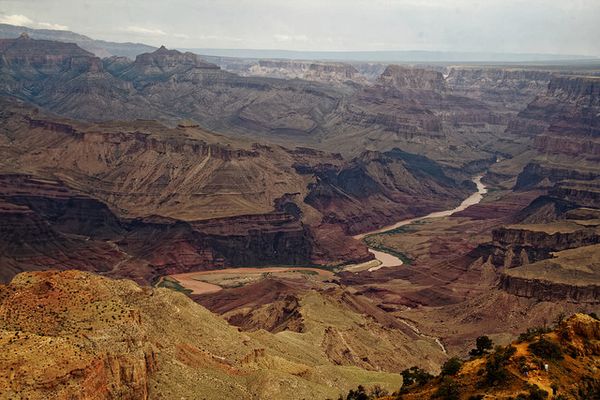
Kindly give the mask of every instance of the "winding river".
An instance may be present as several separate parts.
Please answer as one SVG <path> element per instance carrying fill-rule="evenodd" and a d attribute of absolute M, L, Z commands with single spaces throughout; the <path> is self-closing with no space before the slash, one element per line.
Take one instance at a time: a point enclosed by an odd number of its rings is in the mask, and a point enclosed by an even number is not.
<path fill-rule="evenodd" d="M 457 207 L 449 210 L 434 212 L 422 217 L 418 217 L 410 219 L 403 220 L 388 226 L 381 228 L 377 230 L 361 234 L 354 236 L 355 239 L 362 239 L 369 235 L 381 233 L 407 225 L 420 220 L 445 217 L 464 210 L 470 206 L 477 204 L 482 200 L 483 196 L 487 191 L 486 187 L 481 181 L 483 175 L 479 175 L 471 179 L 477 185 L 477 191 L 467 198 Z M 397 257 L 387 253 L 370 248 L 369 250 L 381 264 L 368 270 L 371 272 L 383 268 L 403 265 L 403 261 Z"/>

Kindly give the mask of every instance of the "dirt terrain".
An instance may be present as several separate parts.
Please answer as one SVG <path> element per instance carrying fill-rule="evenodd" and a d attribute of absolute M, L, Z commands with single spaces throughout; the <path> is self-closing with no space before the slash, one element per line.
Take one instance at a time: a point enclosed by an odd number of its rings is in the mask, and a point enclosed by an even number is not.
<path fill-rule="evenodd" d="M 190 293 L 196 295 L 213 293 L 222 290 L 222 285 L 241 285 L 256 280 L 265 275 L 274 276 L 283 276 L 306 275 L 306 273 L 317 276 L 322 279 L 327 279 L 333 277 L 333 272 L 315 268 L 289 267 L 277 267 L 247 268 L 241 267 L 239 268 L 234 268 L 211 271 L 203 271 L 179 274 L 169 275 L 170 278 L 175 280 L 184 287 L 193 291 Z"/>

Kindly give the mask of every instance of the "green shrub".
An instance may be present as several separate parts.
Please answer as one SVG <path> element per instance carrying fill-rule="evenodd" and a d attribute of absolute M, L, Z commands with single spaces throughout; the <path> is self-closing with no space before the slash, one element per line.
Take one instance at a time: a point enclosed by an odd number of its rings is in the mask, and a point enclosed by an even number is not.
<path fill-rule="evenodd" d="M 517 396 L 516 400 L 543 400 L 548 398 L 548 392 L 545 391 L 540 388 L 536 385 L 530 385 L 529 388 L 529 393 L 525 395 L 521 394 Z"/>
<path fill-rule="evenodd" d="M 487 353 L 487 352 L 493 348 L 493 342 L 489 337 L 484 335 L 485 336 L 481 336 L 476 339 L 476 348 L 471 350 L 469 354 L 473 356 L 480 356 Z"/>
<path fill-rule="evenodd" d="M 443 381 L 440 385 L 438 389 L 433 396 L 435 398 L 440 398 L 444 400 L 460 400 L 460 388 L 459 384 L 449 377 L 445 377 Z"/>
<path fill-rule="evenodd" d="M 380 386 L 379 385 L 375 385 L 370 391 L 370 397 L 375 399 L 389 395 L 388 394 L 388 392 Z"/>
<path fill-rule="evenodd" d="M 406 369 L 401 372 L 403 379 L 403 386 L 410 386 L 416 383 L 418 385 L 423 385 L 431 380 L 433 376 L 424 370 L 414 366 L 412 368 Z"/>
<path fill-rule="evenodd" d="M 452 357 L 444 363 L 441 369 L 441 375 L 443 376 L 452 375 L 456 375 L 459 371 L 462 365 L 462 361 L 457 357 Z"/>
<path fill-rule="evenodd" d="M 549 360 L 562 360 L 564 357 L 561 349 L 559 345 L 555 343 L 544 338 L 540 338 L 539 340 L 533 343 L 529 344 L 529 348 L 532 353 L 544 359 Z"/>
<path fill-rule="evenodd" d="M 526 332 L 522 333 L 518 336 L 518 341 L 520 342 L 531 341 L 533 340 L 537 337 L 545 333 L 547 333 L 551 330 L 550 328 L 542 327 L 535 327 L 533 328 L 528 328 Z"/>
<path fill-rule="evenodd" d="M 346 400 L 371 400 L 371 397 L 366 393 L 365 388 L 361 385 L 359 385 L 355 391 L 351 389 L 345 399 Z M 339 399 L 343 399 L 342 395 Z"/>

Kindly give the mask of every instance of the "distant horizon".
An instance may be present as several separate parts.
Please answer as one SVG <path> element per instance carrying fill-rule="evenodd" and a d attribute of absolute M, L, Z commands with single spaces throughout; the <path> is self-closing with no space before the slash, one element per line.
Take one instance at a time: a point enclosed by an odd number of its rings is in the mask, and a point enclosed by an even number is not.
<path fill-rule="evenodd" d="M 369 61 L 378 62 L 391 61 L 414 62 L 502 62 L 508 63 L 521 62 L 530 62 L 534 63 L 541 62 L 578 61 L 587 62 L 600 61 L 600 56 L 575 54 L 531 53 L 489 52 L 465 51 L 419 50 L 297 50 L 270 48 L 255 49 L 247 48 L 190 48 L 175 48 L 180 51 L 185 51 L 215 57 L 252 58 L 275 58 L 301 60 L 306 59 L 314 59 L 334 61 Z M 368 57 L 387 54 L 392 58 L 372 59 Z M 410 55 L 417 56 L 431 56 L 423 59 L 405 57 Z M 437 58 L 432 56 L 449 56 L 449 59 Z M 316 58 L 309 55 L 320 56 L 325 56 L 325 58 Z M 359 56 L 359 59 L 352 59 L 351 56 Z M 328 58 L 337 55 L 341 58 Z M 487 56 L 487 58 L 476 58 L 474 57 Z"/>
<path fill-rule="evenodd" d="M 201 55 L 216 57 L 251 58 L 262 59 L 286 59 L 301 60 L 363 62 L 427 62 L 438 63 L 451 62 L 512 63 L 573 62 L 587 62 L 600 61 L 600 56 L 577 54 L 492 52 L 435 50 L 297 50 L 282 48 L 238 48 L 200 47 L 175 47 L 164 45 L 168 48 L 183 51 L 189 51 Z M 39 32 L 52 32 L 84 36 L 92 40 L 104 41 L 103 39 L 99 39 L 70 30 L 42 28 L 38 29 L 24 26 L 0 23 L 0 26 L 8 26 L 15 29 L 14 37 L 19 37 L 18 29 L 26 33 Z M 125 41 L 116 43 L 128 43 L 156 48 L 161 47 L 141 42 Z"/>
<path fill-rule="evenodd" d="M 528 54 L 579 55 L 587 57 L 600 57 L 600 26 L 597 22 L 600 15 L 600 3 L 596 0 L 579 0 L 572 2 L 557 0 L 491 0 L 484 2 L 476 0 L 332 0 L 325 2 L 318 0 L 289 1 L 265 0 L 242 2 L 231 0 L 178 0 L 168 3 L 151 0 L 131 0 L 127 2 L 112 0 L 97 2 L 86 0 L 48 0 L 44 2 L 27 2 L 20 0 L 0 0 L 0 22 L 34 28 L 59 29 L 77 32 L 99 40 L 144 43 L 157 47 L 163 44 L 170 48 L 229 49 L 268 49 L 307 52 L 420 51 L 447 52 L 490 52 L 505 54 Z"/>
<path fill-rule="evenodd" d="M 507 64 L 524 63 L 538 64 L 543 63 L 591 62 L 600 61 L 600 56 L 577 54 L 492 52 L 433 50 L 299 50 L 281 48 L 229 48 L 207 47 L 175 47 L 164 45 L 170 49 L 176 49 L 180 51 L 189 51 L 201 55 L 215 57 L 247 58 L 258 59 L 279 59 L 352 62 L 382 62 L 415 63 L 501 63 Z M 10 27 L 14 29 L 13 37 L 18 37 L 23 32 L 30 34 L 52 32 L 59 34 L 82 36 L 92 40 L 105 41 L 70 30 L 43 28 L 39 29 L 23 26 L 0 23 L 0 26 Z M 113 43 L 141 45 L 156 48 L 161 47 L 141 42 L 130 41 L 115 42 Z"/>

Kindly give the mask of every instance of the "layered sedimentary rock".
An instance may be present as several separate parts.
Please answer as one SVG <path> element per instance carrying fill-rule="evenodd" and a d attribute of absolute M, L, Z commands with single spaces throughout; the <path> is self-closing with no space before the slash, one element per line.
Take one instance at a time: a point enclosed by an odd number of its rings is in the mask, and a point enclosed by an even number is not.
<path fill-rule="evenodd" d="M 356 68 L 349 64 L 339 63 L 326 63 L 292 60 L 259 60 L 256 62 L 233 71 L 241 75 L 254 76 L 261 76 L 288 79 L 301 79 L 313 81 L 337 84 L 367 84 L 367 78 L 362 76 Z"/>
<path fill-rule="evenodd" d="M 344 102 L 339 105 L 326 125 L 328 133 L 325 142 L 343 149 L 352 144 L 375 150 L 384 146 L 388 148 L 398 147 L 406 151 L 417 152 L 450 165 L 463 166 L 467 163 L 489 158 L 491 149 L 477 148 L 464 145 L 473 137 L 481 138 L 503 130 L 510 118 L 506 109 L 498 110 L 477 99 L 453 94 L 446 89 L 447 85 L 441 73 L 426 69 L 388 66 L 374 84 L 356 91 Z M 456 164 L 456 152 L 462 153 L 461 162 Z"/>
<path fill-rule="evenodd" d="M 376 82 L 384 86 L 399 89 L 413 89 L 439 91 L 444 91 L 447 87 L 442 73 L 432 70 L 412 68 L 408 68 L 395 65 L 392 65 L 387 67 L 379 77 Z"/>
<path fill-rule="evenodd" d="M 512 225 L 494 230 L 492 244 L 494 248 L 492 255 L 492 261 L 495 265 L 509 268 L 549 258 L 553 252 L 600 243 L 600 231 L 594 227 L 590 228 L 567 222 L 562 223 L 552 223 L 537 225 Z"/>
<path fill-rule="evenodd" d="M 475 98 L 507 107 L 511 111 L 518 112 L 525 108 L 536 96 L 546 92 L 548 84 L 554 74 L 548 71 L 542 71 L 507 68 L 453 67 L 446 78 L 446 84 L 449 90 L 456 94 Z"/>
<path fill-rule="evenodd" d="M 578 246 L 574 249 L 561 251 L 554 254 L 552 258 L 511 269 L 505 270 L 500 277 L 500 287 L 507 292 L 518 296 L 538 299 L 544 301 L 560 301 L 565 300 L 580 303 L 600 303 L 600 246 L 597 244 L 589 246 Z"/>
<path fill-rule="evenodd" d="M 555 183 L 565 180 L 594 180 L 600 178 L 600 170 L 597 168 L 586 168 L 586 165 L 580 166 L 575 164 L 565 165 L 546 164 L 542 161 L 535 161 L 526 165 L 522 172 L 518 175 L 515 187 L 516 190 L 530 189 L 537 186 L 546 188 L 553 187 Z"/>
<path fill-rule="evenodd" d="M 300 280 L 267 278 L 240 288 L 226 289 L 215 294 L 194 296 L 196 300 L 211 310 L 223 315 L 229 322 L 249 331 L 256 331 L 261 329 L 293 335 L 299 338 L 308 337 L 323 351 L 332 363 L 345 366 L 356 365 L 368 370 L 400 371 L 410 365 L 418 365 L 428 370 L 436 370 L 436 361 L 443 357 L 443 351 L 433 339 L 420 336 L 407 326 L 377 307 L 367 298 L 353 294 L 336 285 L 311 282 L 305 279 Z M 378 342 L 377 346 L 368 345 L 374 341 Z"/>
<path fill-rule="evenodd" d="M 565 154 L 574 156 L 581 155 L 597 159 L 598 155 L 598 146 L 597 142 L 600 135 L 600 119 L 597 114 L 600 107 L 599 79 L 595 77 L 558 76 L 553 78 L 549 83 L 547 91 L 537 97 L 519 114 L 517 119 L 509 125 L 508 132 L 519 135 L 543 135 L 536 138 L 535 144 L 539 151 L 546 153 L 552 153 Z"/>
<path fill-rule="evenodd" d="M 388 67 L 373 85 L 356 84 L 358 75 L 353 66 L 315 63 L 300 67 L 307 77 L 320 82 L 301 79 L 286 80 L 252 76 L 240 76 L 223 70 L 191 53 L 183 53 L 163 47 L 151 53 L 141 54 L 132 62 L 119 58 L 110 58 L 103 61 L 80 49 L 81 55 L 64 51 L 61 56 L 70 67 L 54 69 L 48 74 L 20 74 L 18 64 L 4 64 L 0 71 L 6 78 L 1 82 L 5 91 L 62 115 L 93 121 L 109 120 L 160 119 L 172 124 L 181 119 L 193 119 L 203 127 L 241 134 L 279 143 L 309 144 L 355 156 L 365 150 L 387 150 L 394 147 L 413 152 L 423 148 L 431 158 L 459 167 L 465 163 L 489 158 L 496 152 L 495 145 L 474 138 L 480 134 L 490 139 L 503 130 L 512 111 L 496 106 L 490 107 L 480 100 L 450 93 L 446 89 L 444 77 L 438 72 L 420 68 Z M 31 47 L 46 48 L 30 40 L 3 40 L 3 47 L 12 49 L 7 53 L 26 58 Z M 346 76 L 353 80 L 351 84 L 338 85 Z M 43 56 L 52 58 L 51 45 Z M 464 155 L 459 160 L 455 154 L 459 151 Z"/>
<path fill-rule="evenodd" d="M 182 123 L 175 130 L 150 121 L 130 123 L 91 124 L 50 117 L 18 103 L 6 101 L 1 116 L 4 128 L 1 167 L 3 186 L 1 196 L 4 201 L 19 207 L 48 226 L 55 235 L 47 238 L 54 244 L 32 250 L 22 257 L 12 250 L 4 255 L 13 266 L 3 279 L 7 279 L 18 270 L 37 269 L 45 258 L 51 265 L 76 266 L 61 254 L 49 249 L 60 245 L 63 236 L 92 254 L 99 248 L 98 257 L 85 256 L 94 262 L 81 267 L 116 276 L 130 277 L 147 283 L 164 274 L 230 266 L 281 264 L 334 264 L 372 259 L 365 246 L 346 235 L 386 224 L 404 216 L 409 217 L 458 203 L 472 188 L 445 174 L 442 167 L 434 161 L 397 150 L 383 154 L 368 152 L 348 163 L 339 155 L 306 148 L 289 149 L 234 140 L 200 129 L 192 124 Z"/>
<path fill-rule="evenodd" d="M 320 165 L 312 171 L 318 180 L 309 186 L 309 192 L 304 201 L 322 212 L 327 223 L 342 224 L 347 233 L 354 234 L 371 230 L 384 221 L 390 223 L 408 215 L 425 214 L 433 210 L 447 198 L 465 197 L 471 188 L 467 185 L 462 186 L 453 179 L 446 176 L 438 164 L 424 157 L 415 156 L 396 149 L 385 153 L 373 152 L 366 153 L 341 168 L 325 165 Z M 360 204 L 366 202 L 372 205 L 367 211 Z M 447 202 L 446 206 L 451 206 L 453 202 Z"/>

